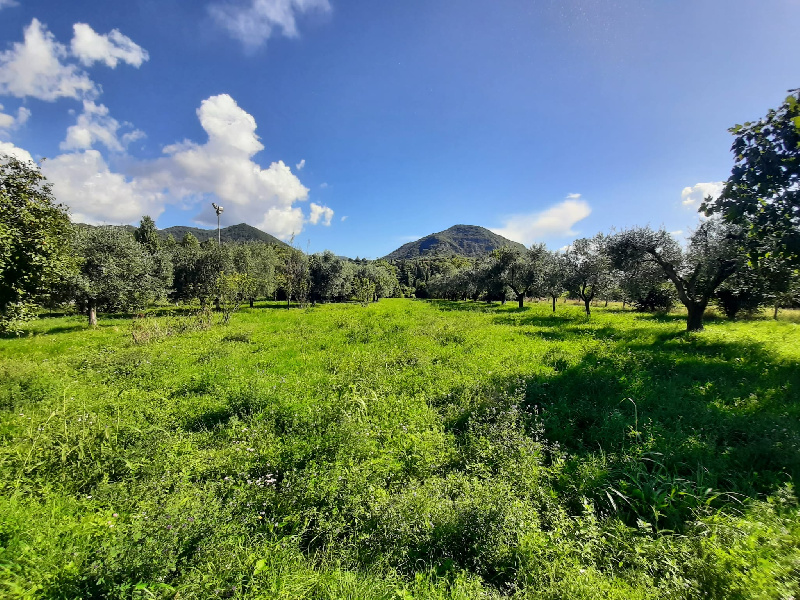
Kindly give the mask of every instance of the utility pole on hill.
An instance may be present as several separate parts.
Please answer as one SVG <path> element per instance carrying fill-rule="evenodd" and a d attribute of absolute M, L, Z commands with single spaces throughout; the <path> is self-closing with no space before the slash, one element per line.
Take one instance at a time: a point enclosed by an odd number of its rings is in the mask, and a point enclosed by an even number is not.
<path fill-rule="evenodd" d="M 215 209 L 218 220 L 218 245 L 222 246 L 221 245 L 220 222 L 220 216 L 224 209 L 223 207 L 216 204 L 217 203 L 212 203 L 212 207 Z"/>

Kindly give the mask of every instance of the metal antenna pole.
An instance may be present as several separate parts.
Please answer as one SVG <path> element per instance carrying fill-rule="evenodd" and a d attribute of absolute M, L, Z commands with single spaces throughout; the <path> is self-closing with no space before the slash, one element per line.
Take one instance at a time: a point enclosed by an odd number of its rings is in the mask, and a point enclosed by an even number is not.
<path fill-rule="evenodd" d="M 220 216 L 224 209 L 223 207 L 216 204 L 217 203 L 212 203 L 212 206 L 216 212 L 216 213 L 218 220 L 218 245 L 221 246 L 220 220 Z"/>

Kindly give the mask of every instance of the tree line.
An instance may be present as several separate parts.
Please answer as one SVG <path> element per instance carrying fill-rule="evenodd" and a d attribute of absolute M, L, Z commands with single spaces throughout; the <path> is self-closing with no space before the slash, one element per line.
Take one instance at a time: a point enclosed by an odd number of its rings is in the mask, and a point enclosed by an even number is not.
<path fill-rule="evenodd" d="M 550 252 L 541 244 L 523 251 L 503 247 L 480 259 L 420 259 L 398 264 L 401 282 L 414 287 L 417 296 L 457 300 L 516 301 L 521 309 L 526 298 L 548 298 L 555 313 L 557 299 L 562 297 L 580 300 L 587 315 L 591 314 L 592 303 L 598 301 L 617 301 L 643 311 L 668 311 L 680 302 L 687 310 L 687 330 L 702 330 L 703 313 L 714 302 L 729 318 L 770 305 L 775 309 L 800 305 L 800 275 L 789 262 L 781 260 L 751 262 L 743 244 L 747 236 L 741 226 L 716 218 L 701 223 L 691 235 L 685 248 L 667 231 L 641 227 L 631 228 L 611 235 L 599 234 L 593 237 L 578 239 L 562 251 Z"/>
<path fill-rule="evenodd" d="M 36 165 L 0 156 L 0 330 L 14 331 L 42 305 L 72 304 L 86 313 L 90 323 L 95 326 L 98 312 L 137 311 L 159 300 L 216 306 L 227 318 L 243 303 L 265 297 L 300 303 L 356 301 L 366 304 L 382 297 L 405 296 L 459 300 L 517 301 L 521 308 L 529 297 L 548 297 L 556 311 L 556 300 L 564 295 L 581 300 L 588 316 L 594 300 L 619 301 L 645 311 L 668 310 L 678 301 L 687 308 L 687 330 L 702 330 L 704 310 L 714 301 L 729 317 L 771 305 L 775 308 L 798 305 L 800 287 L 800 91 L 793 89 L 782 105 L 757 122 L 733 126 L 735 164 L 719 198 L 707 197 L 699 209 L 706 217 L 683 246 L 666 231 L 640 227 L 578 239 L 561 252 L 550 252 L 540 243 L 524 251 L 503 247 L 481 258 L 425 257 L 411 260 L 375 261 L 342 259 L 330 252 L 308 255 L 295 247 L 263 243 L 200 243 L 190 232 L 181 239 L 161 238 L 152 219 L 146 215 L 132 234 L 121 227 L 74 227 L 64 206 L 57 203 L 50 186 Z"/>

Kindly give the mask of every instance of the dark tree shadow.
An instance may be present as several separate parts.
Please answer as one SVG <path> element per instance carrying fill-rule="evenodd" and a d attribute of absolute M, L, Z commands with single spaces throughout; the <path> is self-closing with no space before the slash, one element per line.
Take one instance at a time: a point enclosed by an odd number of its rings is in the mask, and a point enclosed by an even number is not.
<path fill-rule="evenodd" d="M 87 329 L 87 324 L 82 323 L 80 324 L 59 326 L 50 328 L 45 331 L 37 333 L 36 335 L 55 335 L 64 333 L 68 333 L 78 331 L 82 331 Z"/>
<path fill-rule="evenodd" d="M 424 301 L 442 311 L 474 312 L 487 313 L 506 311 L 509 304 L 502 305 L 498 302 L 493 302 L 489 303 L 482 301 L 455 301 L 436 299 L 427 299 Z"/>
<path fill-rule="evenodd" d="M 681 529 L 699 504 L 739 506 L 745 498 L 762 499 L 787 483 L 800 479 L 800 365 L 771 352 L 763 343 L 751 341 L 719 341 L 680 332 L 649 331 L 645 341 L 637 342 L 636 335 L 604 326 L 601 334 L 620 341 L 606 350 L 585 355 L 578 361 L 555 346 L 539 359 L 553 372 L 540 377 L 495 379 L 481 401 L 465 402 L 459 409 L 444 402 L 436 406 L 444 415 L 446 428 L 458 438 L 466 432 L 470 422 L 492 413 L 487 406 L 508 401 L 511 396 L 530 417 L 527 425 L 532 434 L 542 428 L 554 461 L 559 452 L 566 452 L 565 478 L 555 485 L 567 498 L 591 497 L 610 511 L 619 509 L 634 526 L 637 519 L 658 510 L 668 526 Z M 578 333 L 555 329 L 529 333 L 557 340 L 577 339 Z M 610 500 L 609 490 L 619 490 L 631 503 Z"/>

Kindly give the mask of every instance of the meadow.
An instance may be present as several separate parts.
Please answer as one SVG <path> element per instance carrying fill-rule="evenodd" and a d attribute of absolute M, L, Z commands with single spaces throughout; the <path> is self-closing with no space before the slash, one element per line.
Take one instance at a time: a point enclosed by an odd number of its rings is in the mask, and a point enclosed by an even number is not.
<path fill-rule="evenodd" d="M 641 314 L 617 308 L 596 308 L 589 319 L 573 304 L 515 306 L 483 303 L 387 299 L 370 305 L 336 304 L 286 310 L 284 304 L 262 303 L 234 314 L 229 324 L 204 328 L 195 318 L 165 311 L 142 320 L 101 317 L 98 329 L 88 329 L 82 316 L 44 317 L 32 323 L 30 336 L 0 340 L 0 596 L 7 598 L 779 598 L 800 598 L 800 511 L 794 485 L 800 477 L 800 324 L 788 320 L 707 320 L 703 333 L 685 334 L 685 316 Z"/>

